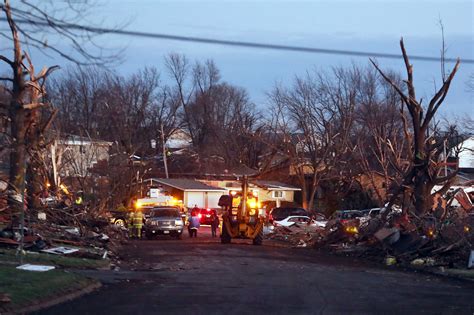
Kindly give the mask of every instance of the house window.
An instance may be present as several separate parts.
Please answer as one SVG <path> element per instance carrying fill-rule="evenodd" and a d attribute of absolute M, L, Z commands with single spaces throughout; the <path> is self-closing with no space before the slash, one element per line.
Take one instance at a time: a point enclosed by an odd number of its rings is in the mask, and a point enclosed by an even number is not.
<path fill-rule="evenodd" d="M 284 192 L 282 191 L 273 191 L 272 193 L 272 197 L 275 198 L 283 198 L 284 194 Z"/>

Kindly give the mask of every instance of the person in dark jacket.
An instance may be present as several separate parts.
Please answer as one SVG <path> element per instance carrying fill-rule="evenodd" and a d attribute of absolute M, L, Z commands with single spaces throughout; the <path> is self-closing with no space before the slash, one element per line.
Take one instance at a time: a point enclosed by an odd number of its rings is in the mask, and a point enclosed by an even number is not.
<path fill-rule="evenodd" d="M 217 229 L 219 225 L 219 218 L 217 214 L 218 213 L 213 213 L 212 216 L 211 227 L 212 237 L 216 237 L 217 235 Z"/>

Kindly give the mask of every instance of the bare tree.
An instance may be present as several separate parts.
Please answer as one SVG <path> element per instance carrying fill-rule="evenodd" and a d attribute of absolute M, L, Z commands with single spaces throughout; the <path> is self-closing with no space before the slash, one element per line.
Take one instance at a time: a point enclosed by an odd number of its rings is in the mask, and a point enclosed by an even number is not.
<path fill-rule="evenodd" d="M 40 113 L 40 109 L 46 105 L 42 101 L 45 93 L 44 84 L 47 77 L 54 68 L 44 68 L 37 74 L 29 56 L 26 52 L 22 50 L 22 44 L 20 38 L 20 31 L 12 16 L 12 9 L 8 0 L 5 0 L 2 10 L 5 14 L 11 34 L 9 38 L 11 38 L 13 47 L 13 56 L 10 58 L 0 54 L 0 60 L 4 62 L 9 66 L 12 73 L 9 77 L 0 78 L 2 81 L 6 81 L 9 85 L 7 90 L 10 95 L 10 102 L 7 104 L 2 104 L 2 107 L 7 108 L 10 127 L 9 135 L 11 140 L 9 188 L 11 195 L 9 199 L 9 204 L 13 210 L 18 210 L 20 203 L 24 200 L 25 180 L 26 170 L 28 155 L 28 149 L 35 150 L 41 136 L 50 124 L 51 119 L 43 126 L 41 126 Z"/>
<path fill-rule="evenodd" d="M 136 178 L 136 173 L 143 171 L 141 166 L 133 166 L 132 160 L 133 156 L 139 156 L 143 158 L 150 158 L 161 154 L 160 145 L 152 149 L 151 142 L 161 144 L 163 138 L 165 142 L 179 128 L 180 120 L 180 105 L 171 97 L 171 93 L 168 87 L 161 84 L 158 71 L 154 68 L 146 68 L 129 76 L 123 76 L 94 67 L 69 69 L 66 74 L 53 80 L 49 90 L 55 105 L 59 110 L 59 114 L 56 126 L 65 138 L 69 134 L 77 135 L 94 140 L 98 139 L 109 141 L 113 144 L 110 150 L 111 158 L 107 172 L 112 186 L 115 187 L 112 197 L 133 195 L 132 187 L 128 184 Z M 163 126 L 164 136 L 160 135 Z"/>
<path fill-rule="evenodd" d="M 228 165 L 244 164 L 251 167 L 256 167 L 258 163 L 258 155 L 259 139 L 256 135 L 262 131 L 261 116 L 250 101 L 245 90 L 222 81 L 219 70 L 213 61 L 209 60 L 204 63 L 196 62 L 192 68 L 184 56 L 173 54 L 166 59 L 166 65 L 175 83 L 171 89 L 173 97 L 182 108 L 182 121 L 192 139 L 193 147 L 202 157 L 213 156 L 221 156 Z"/>
<path fill-rule="evenodd" d="M 32 60 L 22 47 L 36 48 L 35 52 L 39 51 L 48 54 L 59 56 L 79 64 L 103 63 L 109 61 L 115 60 L 117 56 L 115 52 L 107 56 L 101 48 L 91 53 L 92 46 L 86 43 L 92 43 L 95 34 L 83 28 L 73 27 L 73 23 L 85 20 L 86 13 L 91 7 L 90 1 L 64 1 L 60 3 L 51 1 L 19 1 L 11 5 L 9 0 L 4 0 L 0 7 L 5 16 L 8 27 L 0 29 L 0 36 L 12 43 L 12 56 L 0 55 L 0 60 L 9 66 L 12 74 L 0 78 L 1 82 L 6 80 L 11 98 L 9 104 L 1 104 L 7 109 L 9 118 L 9 130 L 8 134 L 11 140 L 10 169 L 10 189 L 11 193 L 10 206 L 18 208 L 18 201 L 23 198 L 27 160 L 31 158 L 29 166 L 30 182 L 34 184 L 28 190 L 33 196 L 37 194 L 38 188 L 35 169 L 41 164 L 37 161 L 38 147 L 41 143 L 41 136 L 54 118 L 54 113 L 42 123 L 41 111 L 46 107 L 43 99 L 45 95 L 44 83 L 46 78 L 54 67 L 42 69 L 39 73 L 35 73 Z M 34 204 L 38 198 L 33 198 Z"/>
<path fill-rule="evenodd" d="M 404 133 L 406 121 L 406 114 L 403 110 L 400 97 L 396 91 L 377 74 L 375 69 L 364 69 L 361 82 L 357 104 L 354 144 L 354 149 L 355 160 L 360 169 L 360 183 L 366 186 L 374 199 L 380 207 L 385 204 L 393 185 L 399 185 L 407 169 L 411 144 L 411 137 Z M 400 81 L 396 75 L 389 75 L 396 82 Z"/>
<path fill-rule="evenodd" d="M 194 82 L 189 82 L 190 70 L 189 60 L 183 55 L 172 53 L 165 58 L 165 65 L 175 85 L 170 88 L 171 96 L 182 109 L 183 116 L 182 121 L 186 123 L 192 120 L 191 114 L 189 111 L 190 103 L 195 90 Z M 187 128 L 193 144 L 196 145 L 197 141 L 197 136 L 192 128 L 186 126 Z"/>
<path fill-rule="evenodd" d="M 442 78 L 442 85 L 431 99 L 426 107 L 422 107 L 422 100 L 417 100 L 413 79 L 413 67 L 410 63 L 402 38 L 400 44 L 405 64 L 407 75 L 406 83 L 407 93 L 395 82 L 381 70 L 375 61 L 371 60 L 372 63 L 382 76 L 398 93 L 407 109 L 411 119 L 408 132 L 412 133 L 413 137 L 411 164 L 403 177 L 403 181 L 394 194 L 390 202 L 391 205 L 402 192 L 405 196 L 404 200 L 408 198 L 413 201 L 414 210 L 417 215 L 421 215 L 432 208 L 433 200 L 431 196 L 431 192 L 434 186 L 438 184 L 444 184 L 444 188 L 450 187 L 450 180 L 456 175 L 456 171 L 445 176 L 441 174 L 440 168 L 437 164 L 444 149 L 444 139 L 437 138 L 435 134 L 431 133 L 432 122 L 438 110 L 445 99 L 452 81 L 459 67 L 460 61 L 458 60 L 450 73 Z"/>
<path fill-rule="evenodd" d="M 98 26 L 96 21 L 92 21 L 89 17 L 99 3 L 95 0 L 70 0 L 60 1 L 46 0 L 42 1 L 28 0 L 16 1 L 12 4 L 7 0 L 0 7 L 4 11 L 8 10 L 12 21 L 14 22 L 19 44 L 31 48 L 35 48 L 34 52 L 39 52 L 51 57 L 59 56 L 76 64 L 87 65 L 102 65 L 115 63 L 120 60 L 121 49 L 106 49 L 98 40 L 101 34 L 94 31 L 87 27 L 81 27 L 82 24 Z M 0 29 L 0 36 L 10 41 L 15 40 L 8 30 Z"/>
<path fill-rule="evenodd" d="M 350 135 L 354 119 L 355 100 L 357 91 L 353 81 L 358 79 L 358 69 L 345 70 L 341 68 L 335 68 L 331 74 L 324 73 L 308 74 L 304 77 L 297 77 L 292 88 L 277 87 L 271 94 L 275 112 L 277 116 L 274 120 L 274 129 L 276 133 L 281 135 L 283 152 L 289 157 L 290 162 L 302 189 L 303 205 L 306 209 L 313 209 L 316 193 L 322 181 L 335 177 L 340 178 L 340 172 L 336 171 L 336 165 L 343 165 L 346 155 L 350 154 Z"/>

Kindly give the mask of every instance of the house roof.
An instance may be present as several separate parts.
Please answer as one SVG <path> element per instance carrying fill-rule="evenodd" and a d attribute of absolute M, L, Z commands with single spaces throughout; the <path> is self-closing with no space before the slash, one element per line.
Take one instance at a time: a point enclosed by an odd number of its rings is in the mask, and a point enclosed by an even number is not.
<path fill-rule="evenodd" d="M 246 175 L 249 176 L 256 174 L 257 171 L 246 166 L 242 164 L 230 166 L 225 164 L 223 157 L 213 156 L 213 157 L 201 159 L 200 163 L 193 169 L 199 174 L 203 176 L 226 177 L 234 178 Z"/>
<path fill-rule="evenodd" d="M 160 184 L 168 186 L 184 191 L 221 191 L 225 193 L 226 189 L 210 186 L 196 180 L 192 179 L 170 179 L 156 178 L 147 179 Z"/>
<path fill-rule="evenodd" d="M 272 191 L 272 190 L 277 191 L 300 191 L 301 189 L 294 186 L 276 181 L 274 181 L 256 180 L 251 182 L 264 189 Z"/>

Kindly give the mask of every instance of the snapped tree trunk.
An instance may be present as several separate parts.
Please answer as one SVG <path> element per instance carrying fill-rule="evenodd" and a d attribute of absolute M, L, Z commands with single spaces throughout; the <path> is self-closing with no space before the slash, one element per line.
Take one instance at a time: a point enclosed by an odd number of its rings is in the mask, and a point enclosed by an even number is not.
<path fill-rule="evenodd" d="M 39 171 L 42 166 L 40 162 L 40 157 L 38 152 L 34 152 L 31 157 L 27 166 L 26 172 L 27 192 L 27 203 L 29 207 L 33 209 L 37 209 L 41 207 L 41 203 L 40 196 L 41 198 L 42 187 L 43 183 L 41 175 Z"/>
<path fill-rule="evenodd" d="M 436 168 L 436 162 L 438 162 L 440 152 L 431 144 L 436 144 L 436 140 L 434 136 L 429 136 L 428 132 L 431 122 L 439 108 L 442 104 L 448 92 L 451 83 L 459 67 L 460 62 L 459 58 L 448 77 L 443 76 L 443 83 L 436 93 L 431 99 L 426 109 L 421 104 L 421 100 L 417 101 L 413 78 L 413 67 L 410 63 L 404 45 L 402 38 L 400 44 L 407 72 L 407 79 L 405 82 L 407 86 L 408 95 L 390 78 L 379 68 L 375 61 L 371 60 L 372 63 L 381 75 L 395 90 L 398 93 L 409 112 L 412 122 L 411 126 L 414 138 L 412 165 L 412 169 L 407 172 L 402 183 L 397 189 L 389 204 L 390 207 L 399 194 L 404 194 L 409 188 L 412 195 L 413 205 L 415 214 L 422 215 L 432 208 L 433 204 L 433 199 L 430 192 L 437 182 L 442 182 L 450 179 L 456 174 L 457 170 L 448 175 L 443 177 L 439 176 L 437 172 L 431 172 L 430 167 Z"/>
<path fill-rule="evenodd" d="M 10 159 L 9 182 L 10 198 L 8 198 L 8 204 L 13 215 L 15 215 L 20 212 L 25 188 L 26 164 L 27 157 L 26 142 L 25 144 L 27 127 L 25 110 L 21 108 L 21 103 L 15 99 L 11 102 L 9 114 L 11 121 L 11 134 L 13 141 L 11 148 Z"/>

